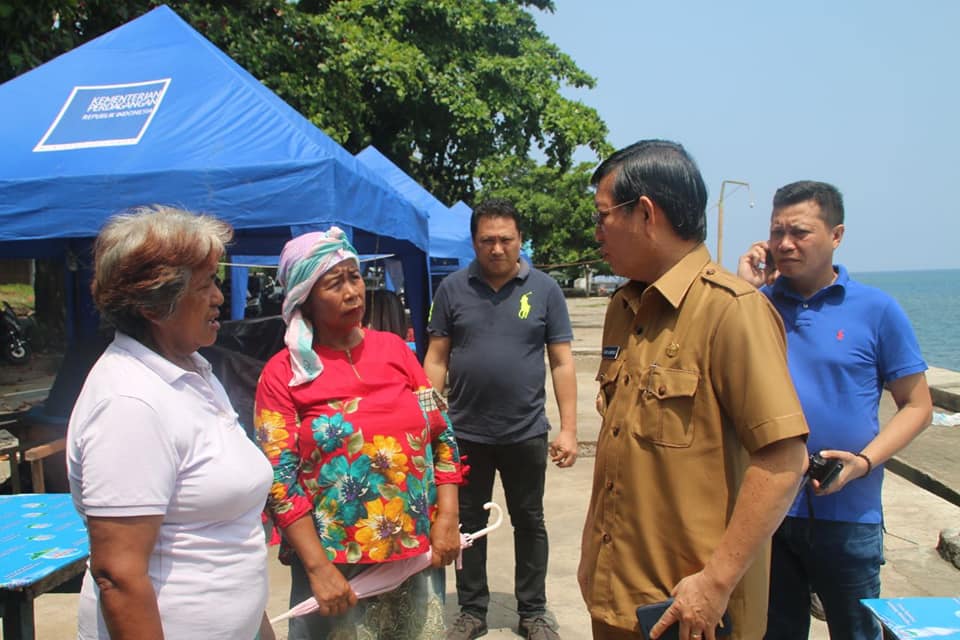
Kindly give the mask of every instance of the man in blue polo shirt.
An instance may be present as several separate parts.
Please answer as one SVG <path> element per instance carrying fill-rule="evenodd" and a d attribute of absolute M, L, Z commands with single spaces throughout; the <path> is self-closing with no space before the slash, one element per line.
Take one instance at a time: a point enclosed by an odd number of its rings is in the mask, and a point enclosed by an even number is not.
<path fill-rule="evenodd" d="M 489 513 L 482 508 L 492 497 L 495 474 L 499 471 L 514 532 L 515 552 L 515 593 L 518 605 L 520 634 L 532 640 L 553 640 L 559 637 L 546 616 L 545 582 L 549 544 L 542 510 L 547 456 L 561 468 L 573 465 L 577 456 L 576 421 L 576 380 L 571 346 L 572 332 L 565 300 L 556 281 L 518 258 L 522 242 L 517 211 L 507 200 L 489 200 L 477 206 L 471 218 L 471 230 L 476 258 L 469 266 L 445 278 L 436 292 L 429 322 L 430 343 L 423 367 L 436 390 L 449 389 L 449 413 L 461 452 L 470 468 L 467 486 L 460 487 L 460 520 L 465 533 L 484 527 Z M 485 635 L 489 594 L 486 572 L 486 538 L 482 538 L 463 554 L 463 568 L 457 572 L 457 594 L 461 611 L 448 634 L 448 640 L 467 640 Z M 547 432 L 550 428 L 545 412 L 545 347 L 560 415 L 560 433 L 548 446 Z"/>
<path fill-rule="evenodd" d="M 769 241 L 756 243 L 739 260 L 738 274 L 762 289 L 781 314 L 787 335 L 789 369 L 810 429 L 808 451 L 843 463 L 839 476 L 825 488 L 813 481 L 802 490 L 773 538 L 767 640 L 808 638 L 811 590 L 819 594 L 832 638 L 880 640 L 881 626 L 858 600 L 879 597 L 883 557 L 881 489 L 884 462 L 898 452 L 929 424 L 933 408 L 924 372 L 927 368 L 907 316 L 889 295 L 851 279 L 843 266 L 833 264 L 833 255 L 844 235 L 843 197 L 833 185 L 804 180 L 784 186 L 774 196 Z M 884 387 L 890 391 L 899 410 L 880 431 L 878 421 L 879 400 Z"/>

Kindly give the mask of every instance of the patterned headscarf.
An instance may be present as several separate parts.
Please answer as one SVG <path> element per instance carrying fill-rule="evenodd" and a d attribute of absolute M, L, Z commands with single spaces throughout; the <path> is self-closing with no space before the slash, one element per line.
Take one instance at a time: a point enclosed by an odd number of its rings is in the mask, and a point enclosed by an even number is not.
<path fill-rule="evenodd" d="M 334 266 L 348 259 L 353 259 L 359 266 L 359 259 L 356 251 L 340 228 L 333 226 L 326 232 L 310 232 L 294 238 L 286 243 L 280 255 L 278 271 L 278 280 L 286 292 L 282 308 L 282 316 L 287 326 L 284 341 L 289 350 L 293 375 L 288 385 L 295 386 L 313 380 L 323 372 L 323 365 L 313 348 L 313 327 L 302 315 L 301 308 L 317 280 Z"/>

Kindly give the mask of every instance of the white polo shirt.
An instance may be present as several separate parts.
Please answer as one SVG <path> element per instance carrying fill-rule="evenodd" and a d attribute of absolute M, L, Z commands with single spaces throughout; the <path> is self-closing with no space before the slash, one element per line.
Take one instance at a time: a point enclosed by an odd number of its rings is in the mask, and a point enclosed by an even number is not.
<path fill-rule="evenodd" d="M 266 546 L 260 517 L 272 480 L 272 469 L 264 454 L 246 437 L 225 392 L 205 359 L 194 353 L 192 357 L 202 373 L 188 372 L 120 332 L 91 370 L 72 413 L 68 428 L 67 462 L 72 498 L 80 516 L 115 517 L 162 515 L 163 520 L 149 566 L 166 638 L 254 639 L 267 599 Z M 109 638 L 97 601 L 99 592 L 88 570 L 81 595 L 78 636 L 83 640 Z"/>

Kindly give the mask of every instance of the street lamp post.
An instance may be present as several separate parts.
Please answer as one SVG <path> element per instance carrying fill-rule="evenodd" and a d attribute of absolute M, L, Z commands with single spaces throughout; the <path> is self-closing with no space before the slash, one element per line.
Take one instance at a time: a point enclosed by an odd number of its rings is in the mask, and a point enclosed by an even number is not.
<path fill-rule="evenodd" d="M 723 180 L 721 186 L 718 204 L 717 242 L 717 253 L 716 262 L 722 265 L 722 250 L 723 228 L 723 212 L 724 192 L 727 184 L 731 184 L 746 187 L 749 195 L 750 191 L 750 185 L 748 182 L 733 180 Z M 752 198 L 748 206 L 753 207 L 754 205 Z"/>

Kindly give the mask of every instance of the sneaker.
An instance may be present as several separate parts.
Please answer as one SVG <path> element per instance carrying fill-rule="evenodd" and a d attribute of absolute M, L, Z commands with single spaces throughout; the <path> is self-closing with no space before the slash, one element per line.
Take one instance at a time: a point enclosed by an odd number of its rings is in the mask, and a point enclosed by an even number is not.
<path fill-rule="evenodd" d="M 811 603 L 810 612 L 813 617 L 822 621 L 826 620 L 823 606 L 821 600 L 816 592 L 811 592 L 810 597 Z"/>
<path fill-rule="evenodd" d="M 446 636 L 446 640 L 471 640 L 486 635 L 488 630 L 486 621 L 466 612 L 460 612 Z"/>
<path fill-rule="evenodd" d="M 518 627 L 518 633 L 529 640 L 560 640 L 560 637 L 545 616 L 540 615 L 529 618 L 521 618 Z"/>

